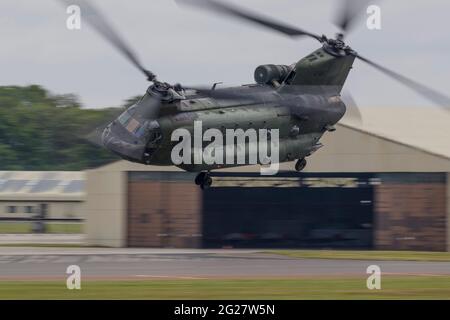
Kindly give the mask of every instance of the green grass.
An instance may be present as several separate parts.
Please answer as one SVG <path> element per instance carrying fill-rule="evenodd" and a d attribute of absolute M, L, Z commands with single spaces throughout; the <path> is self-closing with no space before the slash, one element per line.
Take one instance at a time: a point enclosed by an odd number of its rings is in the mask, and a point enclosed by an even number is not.
<path fill-rule="evenodd" d="M 55 223 L 50 223 L 52 224 L 47 224 L 47 232 L 50 233 L 61 233 L 74 234 L 78 234 L 83 232 L 83 226 L 82 224 L 74 223 L 70 223 L 62 224 L 64 223 L 59 224 Z"/>
<path fill-rule="evenodd" d="M 182 280 L 104 281 L 83 281 L 81 290 L 67 290 L 64 278 L 60 281 L 0 281 L 0 299 L 450 299 L 450 276 L 408 276 L 402 277 L 384 276 L 382 280 L 382 290 L 367 290 L 366 285 L 366 278 L 316 278 L 292 279 L 218 280 Z"/>
<path fill-rule="evenodd" d="M 412 261 L 450 261 L 450 252 L 431 252 L 409 251 L 358 251 L 336 250 L 271 250 L 263 252 L 266 253 L 281 255 L 296 258 L 333 259 L 367 260 L 383 260 Z"/>
<path fill-rule="evenodd" d="M 25 222 L 2 222 L 0 225 L 0 234 L 27 234 L 32 232 L 32 227 L 31 223 Z M 64 233 L 73 234 L 82 233 L 83 225 L 78 223 L 47 223 L 47 233 Z"/>

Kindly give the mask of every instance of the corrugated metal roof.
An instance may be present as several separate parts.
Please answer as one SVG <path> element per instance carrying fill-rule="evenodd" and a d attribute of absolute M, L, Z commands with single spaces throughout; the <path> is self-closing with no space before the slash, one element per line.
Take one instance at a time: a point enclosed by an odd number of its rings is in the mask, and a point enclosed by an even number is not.
<path fill-rule="evenodd" d="M 0 200 L 6 201 L 19 200 L 34 200 L 38 201 L 42 200 L 69 201 L 83 201 L 85 194 L 85 173 L 72 171 L 45 171 L 41 172 L 31 171 L 0 171 Z"/>

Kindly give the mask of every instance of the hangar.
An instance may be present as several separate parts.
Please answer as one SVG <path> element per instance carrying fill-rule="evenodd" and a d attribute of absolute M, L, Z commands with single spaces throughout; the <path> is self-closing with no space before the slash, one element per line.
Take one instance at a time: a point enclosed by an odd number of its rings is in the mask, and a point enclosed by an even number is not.
<path fill-rule="evenodd" d="M 203 192 L 193 183 L 194 175 L 173 167 L 145 166 L 122 161 L 87 171 L 86 208 L 87 242 L 92 245 L 119 247 L 213 247 L 262 248 L 267 247 L 290 248 L 328 248 L 450 251 L 450 154 L 449 117 L 447 113 L 436 109 L 419 108 L 415 110 L 399 108 L 383 110 L 368 107 L 364 112 L 364 126 L 345 119 L 338 125 L 335 132 L 327 134 L 321 141 L 326 146 L 309 158 L 309 164 L 304 173 L 293 172 L 294 163 L 282 164 L 280 174 L 272 177 L 260 177 L 258 166 L 241 167 L 213 172 L 213 187 Z"/>
<path fill-rule="evenodd" d="M 85 176 L 84 172 L 66 171 L 0 171 L 0 220 L 28 220 L 34 218 L 39 215 L 41 219 L 57 220 L 74 219 L 84 219 L 84 206 L 85 196 L 84 192 Z"/>

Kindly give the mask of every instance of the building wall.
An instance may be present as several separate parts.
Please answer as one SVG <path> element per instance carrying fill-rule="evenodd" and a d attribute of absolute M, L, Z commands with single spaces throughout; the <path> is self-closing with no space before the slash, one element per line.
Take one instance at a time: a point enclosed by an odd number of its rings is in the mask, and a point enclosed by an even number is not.
<path fill-rule="evenodd" d="M 382 183 L 375 189 L 375 249 L 394 250 L 446 251 L 447 233 L 447 192 L 446 174 L 391 174 L 381 176 Z"/>
<path fill-rule="evenodd" d="M 222 174 L 214 177 L 216 183 L 210 190 L 202 191 L 192 183 L 193 178 L 191 174 L 172 172 L 128 172 L 127 247 L 176 247 L 180 248 L 213 247 L 310 247 L 372 248 L 372 196 L 371 175 L 363 174 L 308 174 L 286 173 L 281 177 L 263 178 L 254 174 Z"/>
<path fill-rule="evenodd" d="M 81 219 L 84 215 L 84 203 L 80 201 L 67 201 L 69 202 L 60 201 L 56 202 L 52 201 L 0 201 L 0 218 L 22 218 L 20 219 L 33 218 L 38 213 L 42 204 L 47 205 L 47 213 L 46 218 L 51 219 Z"/>
<path fill-rule="evenodd" d="M 126 247 L 126 207 L 126 196 L 127 192 L 126 187 L 126 172 L 111 170 L 93 170 L 87 172 L 87 193 L 86 210 L 87 214 L 85 230 L 87 234 L 86 241 L 88 245 L 118 247 Z"/>
<path fill-rule="evenodd" d="M 201 235 L 204 231 L 203 219 L 202 215 L 208 214 L 202 206 L 205 202 L 204 196 L 215 192 L 214 188 L 203 193 L 192 183 L 193 175 L 188 173 L 148 171 L 134 171 L 128 172 L 109 170 L 99 170 L 88 172 L 87 195 L 87 238 L 88 244 L 119 247 L 199 247 L 203 245 Z M 449 226 L 450 206 L 450 190 L 446 174 L 387 173 L 371 175 L 371 180 L 374 185 L 374 248 L 389 250 L 425 250 L 446 251 L 450 242 Z M 294 183 L 299 186 L 299 180 L 287 177 L 292 173 L 281 174 L 288 178 L 272 177 L 262 178 L 258 176 L 249 180 L 244 173 L 220 173 L 216 179 L 216 187 L 220 190 L 240 190 L 245 201 L 249 188 L 265 188 L 264 199 L 271 199 L 273 187 L 292 188 Z M 300 184 L 304 187 L 319 188 L 337 187 L 335 179 L 318 179 L 313 177 L 318 174 L 307 174 Z M 339 186 L 351 189 L 356 180 L 337 179 Z M 235 201 L 234 197 L 226 196 L 224 201 Z M 338 203 L 331 205 L 337 210 L 341 210 Z M 336 174 L 338 178 L 346 174 Z M 272 181 L 273 186 L 266 184 Z"/>
<path fill-rule="evenodd" d="M 446 234 L 447 232 L 446 251 L 450 252 L 450 173 L 447 173 L 447 192 L 446 199 L 447 216 L 446 214 L 447 221 Z"/>
<path fill-rule="evenodd" d="M 450 163 L 449 159 L 442 156 L 435 155 L 431 153 L 384 138 L 347 127 L 339 124 L 335 132 L 325 134 L 321 141 L 324 145 L 324 147 L 308 158 L 307 172 L 412 172 L 450 172 Z"/>

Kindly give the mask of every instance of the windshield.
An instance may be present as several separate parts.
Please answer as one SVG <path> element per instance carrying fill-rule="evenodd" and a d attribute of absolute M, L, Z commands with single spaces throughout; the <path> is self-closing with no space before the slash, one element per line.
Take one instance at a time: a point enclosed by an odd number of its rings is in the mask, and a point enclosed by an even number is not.
<path fill-rule="evenodd" d="M 134 114 L 134 106 L 124 112 L 119 116 L 118 120 L 123 127 L 128 131 L 137 137 L 140 138 L 145 135 L 146 129 L 146 122 L 144 123 L 139 122 L 139 121 L 132 117 L 133 112 Z"/>

